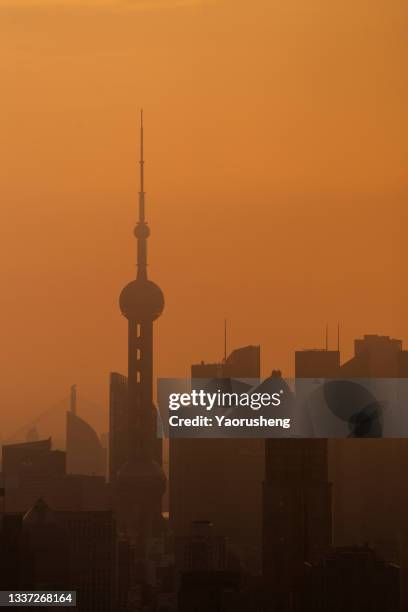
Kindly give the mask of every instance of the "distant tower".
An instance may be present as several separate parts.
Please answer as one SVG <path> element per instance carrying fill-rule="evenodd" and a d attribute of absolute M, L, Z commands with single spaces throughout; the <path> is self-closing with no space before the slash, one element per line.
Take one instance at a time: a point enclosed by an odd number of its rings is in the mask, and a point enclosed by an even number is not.
<path fill-rule="evenodd" d="M 137 276 L 121 292 L 119 302 L 121 311 L 128 321 L 128 437 L 127 460 L 120 469 L 117 478 L 117 486 L 119 502 L 119 518 L 122 529 L 142 543 L 159 530 L 162 524 L 161 501 L 165 488 L 165 476 L 158 460 L 158 446 L 156 420 L 156 411 L 153 401 L 153 321 L 161 315 L 164 305 L 164 298 L 161 289 L 147 278 L 147 241 L 150 231 L 145 218 L 144 168 L 143 139 L 143 113 L 141 113 L 140 142 L 141 150 L 140 165 L 139 217 L 134 232 L 137 242 Z"/>

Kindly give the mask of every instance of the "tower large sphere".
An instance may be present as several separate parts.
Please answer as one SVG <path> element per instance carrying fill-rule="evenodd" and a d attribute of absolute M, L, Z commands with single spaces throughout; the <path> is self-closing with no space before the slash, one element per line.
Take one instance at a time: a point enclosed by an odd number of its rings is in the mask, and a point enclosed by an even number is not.
<path fill-rule="evenodd" d="M 119 303 L 122 314 L 129 320 L 140 321 L 152 321 L 158 318 L 162 313 L 164 306 L 164 297 L 160 288 L 152 281 L 145 279 L 136 279 L 126 285 L 120 294 Z"/>

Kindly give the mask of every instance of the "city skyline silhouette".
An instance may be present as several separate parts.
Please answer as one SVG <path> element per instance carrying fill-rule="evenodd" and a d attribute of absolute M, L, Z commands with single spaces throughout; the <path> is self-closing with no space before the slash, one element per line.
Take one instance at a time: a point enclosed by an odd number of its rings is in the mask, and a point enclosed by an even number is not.
<path fill-rule="evenodd" d="M 0 69 L 2 76 L 0 175 L 3 220 L 0 233 L 1 316 L 0 525 L 0 606 L 21 591 L 70 592 L 81 612 L 407 612 L 408 608 L 408 496 L 405 484 L 408 461 L 403 383 L 408 380 L 407 185 L 406 173 L 408 125 L 406 6 L 398 0 L 271 3 L 267 0 L 134 0 L 61 0 L 0 0 Z M 251 437 L 159 436 L 156 421 L 161 379 L 217 392 L 236 390 L 253 400 L 264 392 L 276 398 L 270 408 L 276 430 Z M 226 406 L 229 415 L 247 416 L 246 405 Z M 293 409 L 301 422 L 287 438 Z"/>
<path fill-rule="evenodd" d="M 44 438 L 38 433 L 39 418 L 29 422 L 25 442 L 2 444 L 1 496 L 3 503 L 0 525 L 0 564 L 3 569 L 2 588 L 25 589 L 72 590 L 80 610 L 132 611 L 136 607 L 152 612 L 229 612 L 224 596 L 232 597 L 232 610 L 247 609 L 246 597 L 263 606 L 287 612 L 312 612 L 336 597 L 338 586 L 316 589 L 316 579 L 330 586 L 330 564 L 341 563 L 335 579 L 344 581 L 344 560 L 348 561 L 351 574 L 366 572 L 369 559 L 371 587 L 359 593 L 360 604 L 372 599 L 379 612 L 396 612 L 400 601 L 405 602 L 403 586 L 404 556 L 398 529 L 404 529 L 405 495 L 394 496 L 395 528 L 388 528 L 383 507 L 358 534 L 357 546 L 352 539 L 364 519 L 364 511 L 370 501 L 379 499 L 381 485 L 390 487 L 393 480 L 386 476 L 398 457 L 404 462 L 403 440 L 369 440 L 378 446 L 349 445 L 350 440 L 298 439 L 170 439 L 166 448 L 157 434 L 155 422 L 153 322 L 163 313 L 164 299 L 161 289 L 148 278 L 147 243 L 150 233 L 145 210 L 143 116 L 141 112 L 139 198 L 135 228 L 137 269 L 133 279 L 122 289 L 119 299 L 120 311 L 128 321 L 127 376 L 110 372 L 109 433 L 100 437 L 78 413 L 77 384 L 71 385 L 66 420 L 66 452 L 55 448 L 50 437 Z M 355 341 L 355 357 L 340 364 L 340 324 L 337 328 L 337 349 L 330 350 L 329 327 L 326 323 L 323 348 L 295 352 L 295 377 L 406 377 L 408 362 L 400 340 L 369 334 Z M 215 385 L 237 378 L 261 377 L 261 346 L 247 346 L 228 352 L 227 326 L 224 322 L 224 356 L 218 363 L 201 361 L 190 368 L 195 381 L 210 375 Z M 386 466 L 373 482 L 373 466 L 366 472 L 360 467 L 359 456 L 368 458 L 373 450 Z M 286 385 L 278 368 L 258 387 L 280 389 Z M 387 595 L 379 600 L 374 579 L 387 584 Z M 353 498 L 352 476 L 360 478 L 360 494 Z M 360 545 L 363 532 L 371 539 L 372 547 Z M 365 417 L 360 434 L 368 428 Z M 248 592 L 247 580 L 256 582 Z M 382 435 L 376 426 L 373 435 Z"/>
<path fill-rule="evenodd" d="M 164 376 L 186 376 L 189 362 L 217 359 L 222 350 L 222 320 L 230 320 L 231 346 L 262 344 L 265 375 L 277 362 L 285 375 L 293 375 L 293 350 L 321 345 L 326 321 L 332 329 L 341 321 L 343 350 L 351 356 L 353 340 L 367 332 L 408 339 L 404 304 L 408 302 L 404 273 L 407 188 L 405 174 L 406 95 L 400 70 L 407 54 L 405 36 L 397 25 L 405 14 L 401 3 L 381 1 L 369 9 L 362 0 L 347 7 L 338 0 L 326 7 L 314 4 L 309 13 L 299 0 L 294 0 L 291 11 L 262 0 L 252 8 L 240 1 L 149 11 L 112 13 L 106 8 L 50 8 L 45 0 L 41 8 L 0 6 L 4 81 L 0 186 L 5 219 L 0 246 L 0 271 L 8 286 L 2 297 L 2 397 L 7 406 L 4 434 L 52 404 L 74 382 L 105 411 L 109 370 L 125 371 L 125 359 L 122 348 L 127 328 L 116 312 L 116 294 L 133 272 L 133 246 L 127 231 L 133 220 L 137 193 L 138 108 L 144 106 L 149 127 L 146 155 L 151 221 L 155 228 L 155 245 L 151 253 L 151 270 L 170 301 L 158 326 L 157 371 Z"/>

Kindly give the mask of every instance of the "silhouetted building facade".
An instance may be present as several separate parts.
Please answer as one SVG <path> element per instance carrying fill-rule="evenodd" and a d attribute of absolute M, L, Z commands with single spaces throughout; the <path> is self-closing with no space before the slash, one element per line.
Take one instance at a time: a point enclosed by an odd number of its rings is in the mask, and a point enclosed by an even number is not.
<path fill-rule="evenodd" d="M 296 378 L 334 378 L 338 376 L 340 364 L 340 351 L 324 350 L 320 350 L 304 350 L 295 352 L 295 374 Z"/>
<path fill-rule="evenodd" d="M 5 508 L 7 512 L 26 512 L 40 496 L 52 507 L 56 510 L 68 510 L 72 511 L 89 510 L 106 510 L 111 506 L 110 492 L 105 480 L 104 476 L 66 475 L 66 452 L 52 449 L 51 439 L 7 445 L 2 446 L 3 468 L 3 476 L 5 492 Z"/>
<path fill-rule="evenodd" d="M 230 378 L 257 379 L 260 375 L 260 346 L 247 346 L 233 350 L 229 356 L 223 361 L 218 363 L 207 363 L 203 362 L 191 366 L 191 379 L 226 379 Z"/>
<path fill-rule="evenodd" d="M 408 351 L 402 349 L 402 340 L 373 334 L 368 334 L 354 341 L 354 356 L 346 362 L 341 365 L 339 349 L 334 351 L 323 349 L 295 351 L 295 374 L 296 378 L 374 378 L 404 378 L 408 376 Z"/>
<path fill-rule="evenodd" d="M 189 536 L 184 536 L 176 538 L 176 567 L 179 572 L 194 570 L 219 570 L 226 569 L 227 565 L 227 539 L 223 536 L 214 534 L 214 527 L 211 521 L 193 521 Z"/>
<path fill-rule="evenodd" d="M 2 448 L 2 466 L 4 481 L 6 489 L 17 487 L 24 480 L 47 476 L 52 477 L 61 476 L 65 474 L 66 468 L 66 456 L 65 452 L 58 450 L 53 450 L 52 445 L 51 438 L 32 442 L 27 442 L 5 445 Z"/>
<path fill-rule="evenodd" d="M 28 573 L 28 559 L 27 559 L 22 530 L 22 514 L 3 514 L 0 515 L 0 590 L 19 590 L 23 584 L 25 584 Z"/>
<path fill-rule="evenodd" d="M 118 578 L 116 526 L 111 512 L 55 512 L 41 498 L 24 514 L 7 514 L 2 517 L 0 528 L 0 580 L 1 588 L 31 591 L 36 590 L 73 590 L 77 592 L 77 609 L 86 612 L 112 612 L 116 610 Z"/>
<path fill-rule="evenodd" d="M 171 524 L 176 537 L 189 536 L 192 522 L 210 519 L 217 534 L 228 538 L 233 549 L 237 551 L 244 564 L 256 571 L 260 569 L 261 561 L 261 540 L 262 486 L 264 471 L 264 440 L 257 438 L 225 438 L 221 439 L 185 438 L 171 438 L 170 443 L 170 500 L 169 504 Z M 201 363 L 191 367 L 191 374 L 194 384 L 198 385 L 200 379 L 206 379 L 205 384 L 210 384 L 215 391 L 219 385 L 228 385 L 231 379 L 260 379 L 260 346 L 247 346 L 233 351 L 224 362 L 212 364 Z"/>
<path fill-rule="evenodd" d="M 282 603 L 283 609 L 290 609 L 290 603 L 299 598 L 303 581 L 305 561 L 318 562 L 331 546 L 332 538 L 332 519 L 331 486 L 328 480 L 327 440 L 289 439 L 267 439 L 266 444 L 266 466 L 263 503 L 263 573 L 271 588 Z"/>
<path fill-rule="evenodd" d="M 307 565 L 306 570 L 305 595 L 304 599 L 306 612 L 398 612 L 400 608 L 400 576 L 399 567 L 379 559 L 372 549 L 366 547 L 347 547 L 336 549 L 328 555 L 317 565 Z"/>
<path fill-rule="evenodd" d="M 354 343 L 354 356 L 348 361 L 342 364 L 340 370 L 341 376 L 345 378 L 404 378 L 408 377 L 408 351 L 403 350 L 401 340 L 391 338 L 388 336 L 373 335 L 366 335 L 361 339 L 356 339 Z"/>
<path fill-rule="evenodd" d="M 376 438 L 358 439 L 329 439 L 329 456 L 330 478 L 333 482 L 334 532 L 334 543 L 339 546 L 354 545 L 369 541 L 389 559 L 398 559 L 398 534 L 405 529 L 408 498 L 404 484 L 408 463 L 408 445 L 405 439 Z M 342 364 L 338 351 L 296 351 L 296 378 L 371 379 L 404 378 L 408 376 L 408 351 L 404 350 L 401 340 L 373 334 L 354 340 L 354 356 Z"/>
<path fill-rule="evenodd" d="M 198 612 L 223 612 L 226 593 L 237 593 L 240 586 L 240 566 L 230 558 L 226 538 L 215 534 L 213 524 L 209 521 L 195 521 L 191 526 L 190 535 L 176 539 L 176 566 L 178 574 L 177 586 L 178 594 L 178 612 L 190 612 L 194 610 Z"/>

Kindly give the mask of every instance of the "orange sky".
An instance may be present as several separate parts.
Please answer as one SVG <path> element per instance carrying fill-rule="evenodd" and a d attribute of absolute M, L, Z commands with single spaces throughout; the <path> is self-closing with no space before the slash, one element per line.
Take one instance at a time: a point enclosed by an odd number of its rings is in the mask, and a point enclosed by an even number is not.
<path fill-rule="evenodd" d="M 1 225 L 0 234 L 2 292 L 0 298 L 1 435 L 6 436 L 16 427 L 65 396 L 71 383 L 78 382 L 79 392 L 100 406 L 100 411 L 83 406 L 81 413 L 100 429 L 106 429 L 108 371 L 126 371 L 126 324 L 116 304 L 120 289 L 134 274 L 132 230 L 137 204 L 138 109 L 145 107 L 147 204 L 150 227 L 150 275 L 165 291 L 166 309 L 156 328 L 160 349 L 155 362 L 161 376 L 186 376 L 190 362 L 221 358 L 224 315 L 230 320 L 230 347 L 261 342 L 265 373 L 275 366 L 293 374 L 293 350 L 322 345 L 326 320 L 331 324 L 333 340 L 340 319 L 345 356 L 350 356 L 353 338 L 364 333 L 385 333 L 408 340 L 406 269 L 408 126 L 407 41 L 408 5 L 403 0 L 256 0 L 250 1 L 94 0 L 0 0 L 0 73 L 1 77 L 0 152 Z"/>

